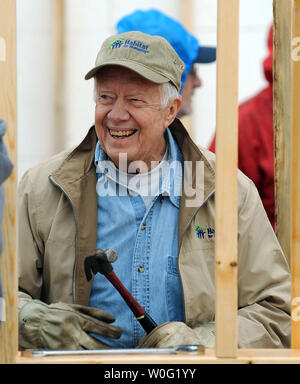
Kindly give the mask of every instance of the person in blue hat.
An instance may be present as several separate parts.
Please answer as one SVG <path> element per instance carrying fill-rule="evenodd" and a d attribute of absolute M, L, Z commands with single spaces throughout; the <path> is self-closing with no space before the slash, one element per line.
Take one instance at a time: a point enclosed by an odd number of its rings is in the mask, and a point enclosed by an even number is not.
<path fill-rule="evenodd" d="M 216 59 L 216 48 L 212 47 L 202 46 L 196 37 L 187 31 L 180 22 L 155 9 L 149 10 L 137 10 L 130 14 L 125 16 L 119 20 L 116 26 L 117 32 L 120 33 L 131 31 L 140 31 L 152 35 L 158 35 L 164 37 L 172 46 L 185 64 L 186 68 L 182 76 L 182 87 L 181 91 L 182 99 L 182 106 L 177 117 L 192 114 L 192 97 L 195 89 L 202 85 L 201 80 L 197 74 L 195 66 L 196 63 L 213 63 Z"/>

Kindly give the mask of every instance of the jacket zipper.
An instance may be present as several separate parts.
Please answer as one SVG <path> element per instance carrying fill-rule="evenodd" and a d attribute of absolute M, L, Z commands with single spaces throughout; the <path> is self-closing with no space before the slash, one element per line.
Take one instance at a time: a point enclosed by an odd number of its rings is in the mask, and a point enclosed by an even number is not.
<path fill-rule="evenodd" d="M 181 236 L 180 242 L 179 245 L 178 255 L 180 255 L 180 251 L 182 244 L 184 235 L 187 230 L 190 226 L 193 219 L 197 214 L 201 208 L 209 199 L 215 192 L 215 190 L 210 193 L 193 215 L 188 223 L 185 228 Z M 185 298 L 184 290 L 182 282 L 182 279 L 179 266 L 179 256 L 177 259 L 177 266 L 179 274 L 181 285 L 182 290 L 183 294 L 184 310 L 184 314 L 185 324 L 186 322 L 186 307 L 184 298 Z"/>
<path fill-rule="evenodd" d="M 72 300 L 74 304 L 75 302 L 75 271 L 77 263 L 77 242 L 78 230 L 78 226 L 76 218 L 74 206 L 69 196 L 61 186 L 55 182 L 51 175 L 50 174 L 49 179 L 65 196 L 68 200 L 72 208 L 74 218 L 75 226 L 75 257 L 73 269 L 72 278 Z"/>

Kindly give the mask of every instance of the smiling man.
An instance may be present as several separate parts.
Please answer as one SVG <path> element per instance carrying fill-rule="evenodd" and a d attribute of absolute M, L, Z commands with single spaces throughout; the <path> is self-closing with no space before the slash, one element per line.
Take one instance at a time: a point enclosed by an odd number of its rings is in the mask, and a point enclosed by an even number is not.
<path fill-rule="evenodd" d="M 97 135 L 103 149 L 113 162 L 119 166 L 119 155 L 123 153 L 127 153 L 127 161 L 130 163 L 135 160 L 144 161 L 150 171 L 152 167 L 150 162 L 161 161 L 166 151 L 166 143 L 164 139 L 164 134 L 167 127 L 172 123 L 181 104 L 181 100 L 179 95 L 169 103 L 168 107 L 162 108 L 161 103 L 161 94 L 160 89 L 157 84 L 143 78 L 135 72 L 122 67 L 110 66 L 102 70 L 96 78 L 96 97 L 95 126 Z"/>
<path fill-rule="evenodd" d="M 60 154 L 27 172 L 19 186 L 19 250 L 19 339 L 21 348 L 74 349 L 156 347 L 169 347 L 181 344 L 201 344 L 207 347 L 214 347 L 214 248 L 215 234 L 214 223 L 215 159 L 213 154 L 196 146 L 176 116 L 181 106 L 180 88 L 184 65 L 174 50 L 164 38 L 137 32 L 130 32 L 110 37 L 104 42 L 97 57 L 95 66 L 85 77 L 95 81 L 95 124 L 78 147 Z M 290 276 L 287 263 L 263 208 L 256 189 L 249 179 L 239 172 L 238 228 L 239 234 L 239 347 L 244 348 L 280 348 L 289 346 L 290 330 Z M 102 274 L 96 274 L 89 283 L 85 277 L 84 260 L 96 249 L 113 249 L 119 254 L 113 268 L 125 286 L 158 325 L 148 336 L 120 295 Z M 202 199 L 194 199 L 186 184 L 193 186 L 192 193 L 202 192 Z"/>

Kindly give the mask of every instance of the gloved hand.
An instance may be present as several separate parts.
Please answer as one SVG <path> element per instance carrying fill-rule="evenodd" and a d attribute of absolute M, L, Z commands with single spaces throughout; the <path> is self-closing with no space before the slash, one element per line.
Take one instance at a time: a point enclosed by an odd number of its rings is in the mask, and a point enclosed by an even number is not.
<path fill-rule="evenodd" d="M 19 312 L 19 343 L 21 347 L 27 349 L 38 348 L 54 350 L 95 349 L 108 348 L 107 345 L 87 334 L 91 332 L 117 339 L 121 336 L 121 328 L 110 325 L 115 319 L 112 315 L 99 309 L 73 304 L 57 303 L 48 305 L 38 300 L 33 300 L 25 304 Z"/>
<path fill-rule="evenodd" d="M 183 322 L 167 322 L 160 325 L 153 330 L 150 334 L 146 335 L 141 339 L 139 343 L 138 348 L 169 348 L 175 347 L 179 345 L 183 345 L 192 344 L 202 345 L 207 348 L 213 348 L 215 339 L 214 332 L 214 323 L 212 322 L 205 324 L 193 329 L 189 327 Z"/>

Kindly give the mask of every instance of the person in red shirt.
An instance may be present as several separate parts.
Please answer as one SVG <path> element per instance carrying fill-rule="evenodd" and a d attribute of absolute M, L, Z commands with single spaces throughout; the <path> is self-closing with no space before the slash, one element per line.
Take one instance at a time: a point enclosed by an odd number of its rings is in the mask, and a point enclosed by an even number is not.
<path fill-rule="evenodd" d="M 239 169 L 251 179 L 255 183 L 270 221 L 274 229 L 275 215 L 274 190 L 274 170 L 273 127 L 273 26 L 270 27 L 268 38 L 268 46 L 269 54 L 263 63 L 265 77 L 269 85 L 252 98 L 241 104 L 239 108 L 239 129 L 238 140 L 239 146 L 238 159 Z M 208 149 L 215 153 L 215 136 Z"/>

